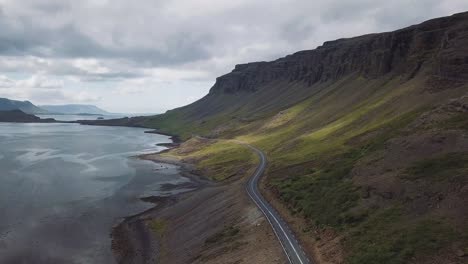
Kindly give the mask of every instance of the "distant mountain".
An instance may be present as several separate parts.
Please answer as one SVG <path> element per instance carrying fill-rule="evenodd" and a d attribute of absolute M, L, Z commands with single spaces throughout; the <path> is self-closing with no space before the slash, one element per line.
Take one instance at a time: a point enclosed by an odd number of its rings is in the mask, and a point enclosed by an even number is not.
<path fill-rule="evenodd" d="M 43 114 L 48 113 L 48 111 L 40 108 L 28 101 L 22 101 L 12 100 L 5 98 L 0 98 L 0 111 L 20 110 L 26 113 L 31 114 Z"/>
<path fill-rule="evenodd" d="M 54 119 L 50 118 L 46 119 L 42 119 L 34 115 L 30 114 L 28 114 L 20 110 L 16 109 L 14 110 L 10 110 L 0 111 L 0 122 L 5 122 L 26 123 L 49 123 L 56 122 Z"/>
<path fill-rule="evenodd" d="M 106 115 L 110 114 L 110 113 L 93 105 L 75 104 L 68 104 L 66 105 L 41 105 L 40 107 L 46 110 L 51 113 L 60 114 L 81 114 L 102 115 Z"/>

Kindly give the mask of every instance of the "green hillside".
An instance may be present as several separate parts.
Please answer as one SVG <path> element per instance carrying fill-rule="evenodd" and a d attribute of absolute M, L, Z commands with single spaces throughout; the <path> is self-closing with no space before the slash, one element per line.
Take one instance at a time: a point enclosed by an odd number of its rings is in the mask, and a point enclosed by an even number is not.
<path fill-rule="evenodd" d="M 241 140 L 256 146 L 266 152 L 270 162 L 263 188 L 288 209 L 285 217 L 289 219 L 300 218 L 307 224 L 296 231 L 301 239 L 317 245 L 316 253 L 332 263 L 462 263 L 468 253 L 468 213 L 466 209 L 468 182 L 468 12 L 449 17 L 437 19 L 396 31 L 328 42 L 315 50 L 299 52 L 274 61 L 239 65 L 230 73 L 218 78 L 216 83 L 207 96 L 192 104 L 154 117 L 133 119 L 133 124 L 150 127 L 188 139 L 195 134 L 213 138 Z M 212 154 L 209 146 L 206 151 L 211 160 L 217 161 L 216 153 L 228 153 L 219 150 L 221 143 Z"/>

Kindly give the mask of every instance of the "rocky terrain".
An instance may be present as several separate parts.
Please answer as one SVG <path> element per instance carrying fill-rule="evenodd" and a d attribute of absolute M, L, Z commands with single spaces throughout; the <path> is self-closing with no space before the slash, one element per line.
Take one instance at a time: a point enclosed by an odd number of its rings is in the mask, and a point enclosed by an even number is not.
<path fill-rule="evenodd" d="M 304 83 L 309 87 L 317 83 L 337 80 L 346 76 L 351 73 L 360 75 L 364 78 L 377 78 L 386 74 L 397 75 L 404 80 L 412 79 L 422 70 L 428 70 L 427 74 L 436 79 L 451 80 L 465 82 L 468 78 L 468 61 L 466 57 L 468 50 L 468 44 L 466 22 L 468 15 L 467 13 L 449 17 L 431 20 L 418 25 L 387 33 L 373 34 L 352 38 L 325 42 L 323 45 L 313 50 L 302 51 L 271 62 L 259 62 L 237 65 L 232 72 L 218 78 L 209 94 L 248 92 L 254 92 L 260 89 L 269 89 L 261 86 L 266 83 L 283 81 L 292 82 L 299 81 Z"/>

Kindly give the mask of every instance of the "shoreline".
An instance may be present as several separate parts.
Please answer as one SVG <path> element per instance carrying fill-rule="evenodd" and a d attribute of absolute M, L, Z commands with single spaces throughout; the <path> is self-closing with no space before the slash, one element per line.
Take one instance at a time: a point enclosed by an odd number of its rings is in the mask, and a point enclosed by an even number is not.
<path fill-rule="evenodd" d="M 159 156 L 168 149 L 157 153 L 140 155 L 135 158 L 179 166 L 181 175 L 190 178 L 195 189 L 189 191 L 163 197 L 146 197 L 141 200 L 156 203 L 153 207 L 143 212 L 126 218 L 112 229 L 112 252 L 117 263 L 148 264 L 160 263 L 183 264 L 187 263 L 198 264 L 238 263 L 279 264 L 285 263 L 286 259 L 274 234 L 269 224 L 261 213 L 245 192 L 245 185 L 254 168 L 227 181 L 216 182 L 196 173 L 194 165 L 175 158 Z M 178 184 L 173 190 L 185 187 Z"/>
<path fill-rule="evenodd" d="M 174 264 L 181 263 L 206 264 L 231 263 L 240 263 L 277 264 L 284 263 L 285 259 L 273 232 L 261 213 L 248 197 L 244 189 L 247 176 L 253 173 L 253 167 L 248 171 L 244 171 L 228 181 L 216 182 L 202 176 L 191 162 L 159 155 L 181 145 L 175 136 L 171 136 L 172 143 L 160 143 L 156 144 L 167 148 L 158 152 L 128 157 L 176 166 L 180 176 L 190 178 L 188 182 L 160 185 L 160 191 L 168 193 L 157 196 L 135 197 L 143 202 L 152 203 L 149 208 L 135 214 L 115 219 L 114 225 L 105 232 L 110 238 L 110 249 L 113 262 L 118 263 L 169 263 Z M 162 134 L 152 130 L 143 132 L 148 133 Z M 159 228 L 162 222 L 162 230 L 154 230 Z M 78 122 L 69 122 L 83 124 Z"/>
<path fill-rule="evenodd" d="M 161 242 L 151 229 L 148 223 L 152 220 L 152 216 L 156 214 L 161 210 L 175 204 L 183 197 L 199 191 L 214 183 L 206 178 L 193 172 L 193 165 L 181 161 L 174 158 L 163 157 L 158 155 L 180 145 L 171 137 L 172 143 L 159 143 L 156 145 L 168 148 L 155 153 L 136 155 L 135 158 L 152 162 L 169 164 L 179 166 L 180 176 L 190 178 L 190 182 L 174 185 L 168 185 L 162 186 L 162 191 L 175 191 L 190 188 L 191 190 L 173 194 L 166 196 L 150 196 L 138 198 L 143 202 L 152 203 L 154 206 L 142 212 L 125 217 L 121 222 L 112 227 L 111 234 L 111 249 L 116 263 L 131 263 L 135 264 L 158 263 L 157 261 L 161 252 Z M 149 133 L 160 134 L 155 131 L 147 132 L 144 133 Z"/>

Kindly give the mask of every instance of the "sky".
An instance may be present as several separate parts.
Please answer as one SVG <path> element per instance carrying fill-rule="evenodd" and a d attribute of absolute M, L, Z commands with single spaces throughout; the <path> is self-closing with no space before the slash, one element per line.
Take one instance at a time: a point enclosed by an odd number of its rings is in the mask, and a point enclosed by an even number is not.
<path fill-rule="evenodd" d="M 0 97 L 22 100 L 29 100 L 36 104 L 57 104 L 78 103 L 93 104 L 112 112 L 123 113 L 158 113 L 190 103 L 206 95 L 217 77 L 231 71 L 237 63 L 272 60 L 300 50 L 314 49 L 325 41 L 371 33 L 389 31 L 422 22 L 428 19 L 468 11 L 468 1 L 464 0 L 250 0 L 56 0 L 0 0 Z"/>

